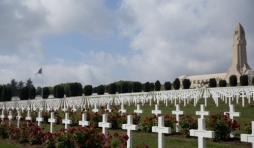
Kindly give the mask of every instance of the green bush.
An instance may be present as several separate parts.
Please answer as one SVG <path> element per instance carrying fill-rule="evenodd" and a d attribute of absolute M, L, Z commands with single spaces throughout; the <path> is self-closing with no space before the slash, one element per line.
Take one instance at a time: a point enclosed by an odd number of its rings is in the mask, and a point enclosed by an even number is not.
<path fill-rule="evenodd" d="M 190 80 L 188 79 L 184 79 L 182 83 L 183 83 L 183 88 L 185 89 L 189 89 L 191 84 Z"/>
<path fill-rule="evenodd" d="M 97 94 L 99 95 L 103 95 L 105 93 L 105 89 L 104 85 L 99 85 L 97 88 Z"/>
<path fill-rule="evenodd" d="M 132 93 L 133 91 L 133 85 L 134 84 L 130 83 L 128 85 L 128 93 Z"/>
<path fill-rule="evenodd" d="M 248 82 L 249 84 L 248 79 L 248 75 L 243 75 L 241 76 L 240 77 L 240 85 L 243 86 L 248 86 Z"/>
<path fill-rule="evenodd" d="M 190 137 L 189 129 L 190 130 L 191 129 L 197 129 L 198 127 L 198 125 L 197 120 L 193 119 L 191 116 L 187 115 L 180 115 L 179 124 L 180 128 L 181 126 L 181 131 L 184 135 L 186 137 Z"/>
<path fill-rule="evenodd" d="M 220 80 L 219 83 L 219 87 L 226 87 L 227 85 L 227 84 L 226 80 Z"/>
<path fill-rule="evenodd" d="M 180 81 L 177 77 L 173 83 L 173 86 L 175 90 L 178 90 L 180 87 Z"/>
<path fill-rule="evenodd" d="M 2 89 L 1 93 L 1 97 L 2 101 L 11 101 L 12 95 L 12 88 L 8 86 L 3 86 Z"/>
<path fill-rule="evenodd" d="M 117 85 L 115 83 L 111 83 L 109 86 L 109 90 L 108 93 L 111 94 L 116 94 L 117 90 Z"/>
<path fill-rule="evenodd" d="M 150 91 L 154 91 L 155 87 L 154 83 L 150 83 Z"/>
<path fill-rule="evenodd" d="M 231 75 L 229 79 L 230 86 L 237 86 L 237 76 L 235 75 Z"/>
<path fill-rule="evenodd" d="M 165 82 L 164 85 L 165 90 L 171 90 L 171 83 L 169 82 Z"/>
<path fill-rule="evenodd" d="M 29 98 L 31 99 L 35 99 L 36 94 L 36 90 L 35 87 L 31 87 L 29 90 Z"/>
<path fill-rule="evenodd" d="M 132 91 L 135 92 L 141 92 L 142 90 L 142 84 L 139 82 L 133 82 L 132 85 Z"/>
<path fill-rule="evenodd" d="M 65 93 L 64 88 L 64 86 L 62 85 L 56 85 L 53 90 L 53 94 L 55 98 L 63 98 Z"/>
<path fill-rule="evenodd" d="M 160 91 L 161 87 L 161 84 L 159 80 L 158 79 L 155 83 L 155 91 Z"/>
<path fill-rule="evenodd" d="M 209 83 L 209 87 L 211 87 L 212 88 L 217 86 L 217 83 L 215 78 L 210 78 Z"/>
<path fill-rule="evenodd" d="M 20 96 L 19 94 L 20 100 L 28 100 L 29 96 L 29 91 L 28 87 L 23 87 L 20 91 Z"/>
<path fill-rule="evenodd" d="M 93 89 L 92 85 L 86 85 L 84 88 L 84 94 L 85 96 L 89 96 L 92 95 L 93 91 Z"/>
<path fill-rule="evenodd" d="M 118 94 L 122 93 L 122 89 L 121 84 L 117 84 L 117 90 Z"/>
<path fill-rule="evenodd" d="M 143 91 L 146 92 L 150 92 L 150 84 L 151 83 L 147 82 L 143 84 Z"/>
<path fill-rule="evenodd" d="M 44 87 L 43 90 L 43 99 L 47 99 L 49 95 L 50 91 L 49 93 L 49 88 L 48 87 Z"/>
<path fill-rule="evenodd" d="M 129 82 L 123 82 L 121 86 L 122 91 L 120 92 L 124 93 L 128 93 L 129 86 Z"/>

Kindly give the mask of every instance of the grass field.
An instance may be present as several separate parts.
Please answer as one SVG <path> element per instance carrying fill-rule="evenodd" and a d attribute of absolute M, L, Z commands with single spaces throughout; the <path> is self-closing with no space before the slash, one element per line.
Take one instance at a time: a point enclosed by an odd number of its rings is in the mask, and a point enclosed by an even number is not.
<path fill-rule="evenodd" d="M 185 138 L 181 135 L 169 135 L 165 136 L 165 148 L 196 148 L 198 145 L 197 138 Z M 235 111 L 241 113 L 241 117 L 235 117 L 235 120 L 243 126 L 244 126 L 244 123 L 250 123 L 254 118 L 254 109 L 253 105 L 254 103 L 252 99 L 249 105 L 245 99 L 246 104 L 244 108 L 241 105 L 241 99 L 239 99 L 239 103 L 237 105 L 234 99 L 231 103 L 235 105 Z M 143 144 L 143 143 L 147 145 L 151 148 L 157 148 L 157 141 L 158 137 L 156 133 L 151 133 L 133 132 L 133 146 L 139 146 Z M 241 143 L 239 139 L 241 133 L 243 133 L 241 129 L 236 131 L 236 136 L 237 140 L 233 141 L 225 142 L 212 142 L 209 138 L 207 141 L 207 148 L 230 148 L 251 147 L 251 144 L 247 143 Z M 229 111 L 229 105 L 224 103 L 221 99 L 219 102 L 219 107 L 216 106 L 212 98 L 209 98 L 205 110 L 210 111 L 210 115 L 211 114 L 222 112 Z M 204 104 L 204 99 L 200 99 L 195 108 L 192 100 L 184 107 L 182 101 L 180 104 L 180 109 L 183 110 L 185 115 L 190 115 L 195 118 L 199 118 L 199 116 L 195 115 L 195 112 L 200 110 L 200 104 Z M 144 106 L 140 106 L 143 111 L 141 115 L 141 122 L 148 116 L 153 116 L 150 111 L 154 110 L 154 102 L 151 107 L 147 102 Z M 168 114 L 174 117 L 176 116 L 171 114 L 174 109 L 175 111 L 175 106 L 169 102 L 167 107 L 161 101 L 159 107 L 162 111 L 162 115 Z M 124 106 L 128 114 L 131 114 L 137 107 L 133 105 L 129 106 Z M 0 147 L 14 147 L 7 144 L 10 144 L 5 142 L 4 144 L 2 140 L 0 143 Z M 109 130 L 109 132 L 117 132 L 122 134 L 126 134 L 126 131 L 122 130 Z M 59 131 L 60 128 L 65 127 L 61 125 L 55 125 L 55 131 Z M 42 124 L 45 130 L 49 131 L 49 124 Z"/>

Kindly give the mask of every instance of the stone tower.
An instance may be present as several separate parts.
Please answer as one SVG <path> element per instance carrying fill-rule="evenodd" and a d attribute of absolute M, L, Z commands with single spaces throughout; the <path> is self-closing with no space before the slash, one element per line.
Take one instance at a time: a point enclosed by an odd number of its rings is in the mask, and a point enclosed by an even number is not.
<path fill-rule="evenodd" d="M 239 81 L 239 77 L 244 74 L 245 74 L 246 70 L 251 70 L 247 62 L 247 58 L 246 47 L 247 43 L 245 37 L 245 32 L 241 24 L 239 23 L 236 27 L 234 31 L 233 44 L 233 51 L 232 60 L 232 64 L 229 70 L 225 79 L 226 80 L 228 81 L 230 76 L 232 75 L 236 75 L 238 77 L 238 81 Z"/>

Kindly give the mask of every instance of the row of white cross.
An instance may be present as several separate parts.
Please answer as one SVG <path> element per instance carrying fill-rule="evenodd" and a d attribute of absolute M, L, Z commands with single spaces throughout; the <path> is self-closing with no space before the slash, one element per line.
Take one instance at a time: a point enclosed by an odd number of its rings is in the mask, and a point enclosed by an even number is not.
<path fill-rule="evenodd" d="M 212 131 L 206 131 L 205 124 L 205 117 L 203 116 L 208 116 L 209 112 L 205 110 L 204 104 L 200 106 L 200 111 L 196 111 L 196 115 L 200 115 L 200 118 L 198 120 L 198 129 L 191 129 L 190 132 L 190 136 L 194 136 L 198 137 L 198 147 L 201 148 L 205 148 L 206 146 L 205 142 L 205 138 L 214 138 L 214 132 Z M 156 126 L 152 127 L 152 132 L 157 132 L 158 134 L 158 146 L 159 148 L 163 148 L 164 146 L 164 134 L 168 134 L 172 132 L 170 127 L 164 127 L 164 118 L 165 117 L 161 116 L 159 117 L 158 118 L 158 126 Z M 122 129 L 126 129 L 127 130 L 127 134 L 129 137 L 129 141 L 128 139 L 127 146 L 128 148 L 132 147 L 132 130 L 138 130 L 138 125 L 133 125 L 132 116 L 133 115 L 128 115 L 127 118 L 128 118 L 127 123 L 122 125 Z M 107 123 L 107 114 L 103 114 L 103 121 L 99 123 L 99 127 L 102 127 L 102 131 L 105 136 L 107 135 L 107 129 L 111 127 L 111 123 Z M 252 134 L 241 134 L 241 141 L 254 143 L 254 124 L 252 121 Z M 235 112 L 234 107 L 234 105 L 230 105 L 230 111 L 228 112 L 224 112 L 224 114 L 229 113 L 230 118 L 233 122 L 234 117 L 239 117 L 240 113 L 239 112 Z M 65 126 L 65 127 L 66 132 L 69 128 L 69 126 L 72 122 L 69 118 L 69 113 L 65 112 L 65 117 L 62 121 L 62 122 Z M 51 116 L 48 120 L 49 123 L 50 121 L 50 132 L 53 133 L 54 131 L 54 125 L 56 122 L 55 116 L 54 115 L 54 111 L 52 111 Z M 79 121 L 79 125 L 83 126 L 89 126 L 91 122 L 87 121 L 86 113 L 82 113 L 82 119 L 83 120 Z M 171 113 L 176 115 L 176 120 L 179 121 L 179 116 L 184 112 L 180 110 L 180 106 L 176 103 L 176 110 Z M 42 116 L 42 110 L 38 110 L 38 116 L 36 119 L 37 123 L 38 121 L 38 126 L 42 127 L 41 126 L 41 124 L 44 120 Z M 159 107 L 156 103 L 155 108 L 155 110 L 151 110 L 153 114 L 158 115 L 162 113 L 160 109 L 159 111 Z M 16 116 L 17 122 L 17 126 L 19 129 L 19 125 L 21 116 L 21 110 L 17 110 L 18 115 Z M 9 121 L 9 124 L 11 124 L 13 118 L 12 111 L 10 108 L 8 117 Z M 139 114 L 143 112 L 140 108 L 140 104 L 137 104 L 137 109 L 133 111 Z M 24 120 L 32 120 L 32 117 L 30 115 L 30 110 L 27 110 L 27 116 Z M 2 120 L 2 124 L 5 117 L 4 110 L 2 110 L 2 114 L 0 117 Z M 179 123 L 176 123 L 176 132 L 180 131 Z M 126 111 L 122 106 L 120 110 L 123 113 L 127 112 Z M 111 110 L 108 103 L 106 110 L 110 112 Z M 98 108 L 97 110 L 96 106 L 94 110 L 93 108 L 93 112 L 98 112 Z M 231 133 L 230 136 L 233 137 L 235 133 Z"/>

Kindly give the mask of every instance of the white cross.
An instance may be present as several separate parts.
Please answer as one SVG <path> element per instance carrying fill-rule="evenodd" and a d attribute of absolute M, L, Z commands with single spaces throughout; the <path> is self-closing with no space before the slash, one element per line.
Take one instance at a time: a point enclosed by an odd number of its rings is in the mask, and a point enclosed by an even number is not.
<path fill-rule="evenodd" d="M 50 122 L 50 132 L 53 133 L 54 131 L 54 123 L 56 123 L 56 120 L 54 116 L 54 112 L 52 110 L 51 114 L 51 118 L 48 119 L 48 122 Z"/>
<path fill-rule="evenodd" d="M 124 108 L 124 104 L 122 102 L 121 107 L 122 108 L 118 111 L 121 112 L 121 116 L 123 116 L 123 114 L 127 112 L 126 111 Z"/>
<path fill-rule="evenodd" d="M 92 108 L 92 112 L 95 112 L 93 113 L 98 112 L 97 105 L 95 103 L 94 108 L 93 110 Z"/>
<path fill-rule="evenodd" d="M 108 107 L 104 110 L 110 112 L 112 111 L 110 108 L 110 104 L 108 102 L 107 106 Z"/>
<path fill-rule="evenodd" d="M 127 134 L 129 138 L 127 142 L 127 148 L 132 148 L 132 130 L 138 130 L 138 126 L 133 124 L 133 116 L 132 115 L 128 115 L 127 117 L 128 121 L 127 119 L 127 124 L 122 124 L 122 129 L 126 129 L 127 130 Z"/>
<path fill-rule="evenodd" d="M 27 111 L 27 118 L 26 116 L 25 120 L 30 121 L 32 121 L 32 117 L 30 115 L 30 108 L 28 106 Z M 27 122 L 27 126 L 28 124 L 30 122 Z"/>
<path fill-rule="evenodd" d="M 72 111 L 76 112 L 77 111 L 76 106 L 77 105 L 73 105 L 72 110 Z"/>
<path fill-rule="evenodd" d="M 246 94 L 245 96 L 244 91 L 242 91 L 240 97 L 242 97 L 242 105 L 244 108 L 245 104 L 245 100 Z"/>
<path fill-rule="evenodd" d="M 88 126 L 91 124 L 89 123 L 91 122 L 87 121 L 87 117 L 86 113 L 82 113 L 82 121 L 79 121 L 79 125 L 83 126 L 81 127 Z"/>
<path fill-rule="evenodd" d="M 45 121 L 44 120 L 44 118 L 42 118 L 42 113 L 40 109 L 38 112 L 38 117 L 36 119 L 37 123 L 38 121 L 38 126 L 41 127 L 41 122 Z"/>
<path fill-rule="evenodd" d="M 5 123 L 4 122 L 5 115 L 4 112 L 5 108 L 2 109 L 1 120 L 2 120 L 1 124 Z"/>
<path fill-rule="evenodd" d="M 20 120 L 22 116 L 21 117 L 21 113 L 20 109 L 17 109 L 17 111 L 18 115 L 16 116 L 17 122 L 17 128 L 19 128 L 20 124 Z"/>
<path fill-rule="evenodd" d="M 182 115 L 184 112 L 180 110 L 180 107 L 178 103 L 176 106 L 176 110 L 171 112 L 173 113 L 171 114 L 176 114 L 176 121 L 177 119 L 176 128 L 176 132 L 180 132 L 179 119 L 179 115 Z"/>
<path fill-rule="evenodd" d="M 164 118 L 165 117 L 161 116 L 159 117 L 158 118 L 158 126 L 153 126 L 152 128 L 152 132 L 157 132 L 158 134 L 158 148 L 164 148 L 164 134 L 170 134 L 171 132 L 171 128 L 169 127 L 165 127 L 164 124 Z"/>
<path fill-rule="evenodd" d="M 203 104 L 201 104 L 200 107 L 200 111 L 196 111 L 196 115 L 200 115 L 203 120 L 205 115 L 206 116 L 209 115 L 209 111 L 205 111 L 205 108 Z"/>
<path fill-rule="evenodd" d="M 137 110 L 134 110 L 134 113 L 137 113 L 138 116 L 140 114 L 143 113 L 143 110 L 140 109 L 140 104 L 137 104 Z"/>
<path fill-rule="evenodd" d="M 162 113 L 161 109 L 160 111 L 159 109 L 159 105 L 156 104 L 155 106 L 155 110 L 152 110 L 152 114 L 153 114 L 157 115 Z"/>
<path fill-rule="evenodd" d="M 198 137 L 198 148 L 206 148 L 206 142 L 205 138 L 214 138 L 215 136 L 215 135 L 214 131 L 207 131 L 205 127 L 205 119 L 203 118 L 199 118 L 198 121 L 198 127 L 197 131 L 196 129 L 192 129 L 188 130 L 190 131 L 190 136 L 193 136 Z"/>
<path fill-rule="evenodd" d="M 229 105 L 230 109 L 230 111 L 229 112 L 225 112 L 224 111 L 224 115 L 226 115 L 228 113 L 230 118 L 230 119 L 234 120 L 234 117 L 240 117 L 240 112 L 235 112 L 235 110 L 234 105 Z"/>
<path fill-rule="evenodd" d="M 252 144 L 252 148 L 254 148 L 254 121 L 250 122 L 252 123 L 252 133 L 250 134 L 243 134 L 239 135 L 241 136 L 241 141 L 244 142 L 251 142 Z"/>
<path fill-rule="evenodd" d="M 12 110 L 9 110 L 9 114 L 8 117 L 9 121 L 9 125 L 11 125 L 13 117 L 12 112 Z"/>
<path fill-rule="evenodd" d="M 108 115 L 107 114 L 103 114 L 103 121 L 101 122 L 99 122 L 98 126 L 101 127 L 102 127 L 102 133 L 103 133 L 106 138 L 107 136 L 107 132 L 108 134 L 107 129 L 107 128 L 111 128 L 112 125 L 110 125 L 112 124 L 107 122 Z"/>
<path fill-rule="evenodd" d="M 69 124 L 72 124 L 72 122 L 69 118 L 69 114 L 67 111 L 65 114 L 65 119 L 62 120 L 62 123 L 65 124 L 65 130 L 66 132 L 69 128 Z"/>

